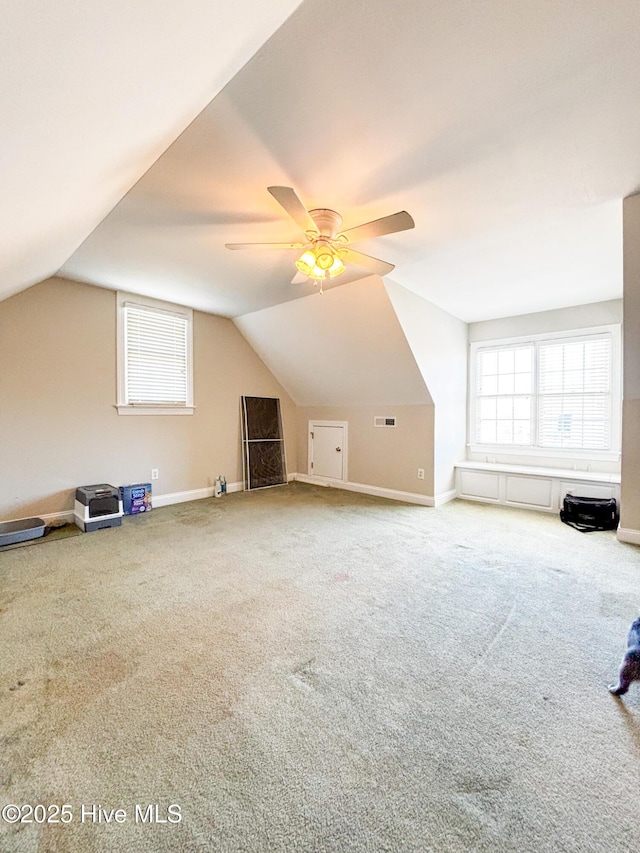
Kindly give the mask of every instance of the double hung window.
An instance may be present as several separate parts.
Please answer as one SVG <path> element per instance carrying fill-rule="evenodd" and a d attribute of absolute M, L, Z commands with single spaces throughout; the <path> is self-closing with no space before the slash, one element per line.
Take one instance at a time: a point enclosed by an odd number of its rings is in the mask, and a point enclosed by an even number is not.
<path fill-rule="evenodd" d="M 619 333 L 611 328 L 599 332 L 476 344 L 472 345 L 471 372 L 471 445 L 499 448 L 525 448 L 539 453 L 569 451 L 599 452 L 614 451 L 619 447 L 619 417 L 620 395 L 619 370 Z"/>
<path fill-rule="evenodd" d="M 154 300 L 118 293 L 118 410 L 120 414 L 193 414 L 192 310 Z"/>

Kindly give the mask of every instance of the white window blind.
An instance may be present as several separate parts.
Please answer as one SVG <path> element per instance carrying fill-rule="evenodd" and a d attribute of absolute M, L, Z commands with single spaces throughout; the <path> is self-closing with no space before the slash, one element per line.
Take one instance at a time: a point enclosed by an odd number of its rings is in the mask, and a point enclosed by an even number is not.
<path fill-rule="evenodd" d="M 542 343 L 539 348 L 539 443 L 541 447 L 607 449 L 610 444 L 611 341 L 609 335 L 581 341 Z"/>
<path fill-rule="evenodd" d="M 474 414 L 472 442 L 479 445 L 509 446 L 545 450 L 611 450 L 616 443 L 613 434 L 613 400 L 614 350 L 612 332 L 541 338 L 514 343 L 478 345 L 474 352 L 475 392 L 472 408 Z"/>
<path fill-rule="evenodd" d="M 124 304 L 124 313 L 125 405 L 135 405 L 184 406 L 188 404 L 189 378 L 188 316 L 136 305 Z"/>

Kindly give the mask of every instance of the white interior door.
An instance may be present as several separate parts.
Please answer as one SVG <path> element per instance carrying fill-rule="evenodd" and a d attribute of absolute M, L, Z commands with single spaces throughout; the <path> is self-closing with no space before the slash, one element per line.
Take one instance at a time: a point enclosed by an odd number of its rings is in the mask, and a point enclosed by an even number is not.
<path fill-rule="evenodd" d="M 309 422 L 309 473 L 314 476 L 335 480 L 346 480 L 346 449 L 347 427 L 346 423 L 330 422 Z"/>

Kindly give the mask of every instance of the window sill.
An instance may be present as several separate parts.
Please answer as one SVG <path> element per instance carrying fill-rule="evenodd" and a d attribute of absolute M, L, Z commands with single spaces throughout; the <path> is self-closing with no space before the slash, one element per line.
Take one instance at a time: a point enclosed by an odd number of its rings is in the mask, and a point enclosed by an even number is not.
<path fill-rule="evenodd" d="M 486 461 L 495 461 L 498 456 L 507 456 L 511 457 L 522 456 L 531 458 L 533 466 L 536 458 L 541 459 L 545 458 L 563 460 L 570 464 L 575 460 L 582 460 L 589 463 L 598 461 L 605 462 L 620 462 L 621 454 L 618 450 L 603 451 L 578 449 L 536 448 L 514 445 L 509 446 L 497 445 L 485 445 L 473 444 L 468 446 L 469 453 L 487 456 Z"/>
<path fill-rule="evenodd" d="M 467 460 L 455 463 L 454 469 L 483 471 L 500 473 L 521 475 L 598 483 L 620 484 L 621 478 L 620 473 L 611 473 L 591 471 L 581 471 L 573 469 L 544 467 L 540 466 L 516 464 L 481 462 Z"/>
<path fill-rule="evenodd" d="M 196 407 L 192 406 L 175 407 L 167 406 L 143 406 L 121 405 L 115 405 L 119 415 L 193 415 Z"/>

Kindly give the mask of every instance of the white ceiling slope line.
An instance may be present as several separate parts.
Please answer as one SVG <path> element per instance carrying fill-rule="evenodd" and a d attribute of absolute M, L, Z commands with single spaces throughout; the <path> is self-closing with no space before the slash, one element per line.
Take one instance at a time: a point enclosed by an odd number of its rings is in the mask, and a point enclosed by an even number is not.
<path fill-rule="evenodd" d="M 381 279 L 372 275 L 357 282 L 251 313 L 234 319 L 235 324 L 298 406 L 351 406 L 430 405 L 432 400 L 410 349 Z"/>
<path fill-rule="evenodd" d="M 112 0 L 108 3 L 88 0 L 80 8 L 75 0 L 52 3 L 36 2 L 4 4 L 0 42 L 3 70 L 0 86 L 2 200 L 0 214 L 0 299 L 55 273 L 146 170 L 297 7 L 301 0 L 236 0 L 232 3 L 166 0 L 160 8 L 150 0 Z"/>

